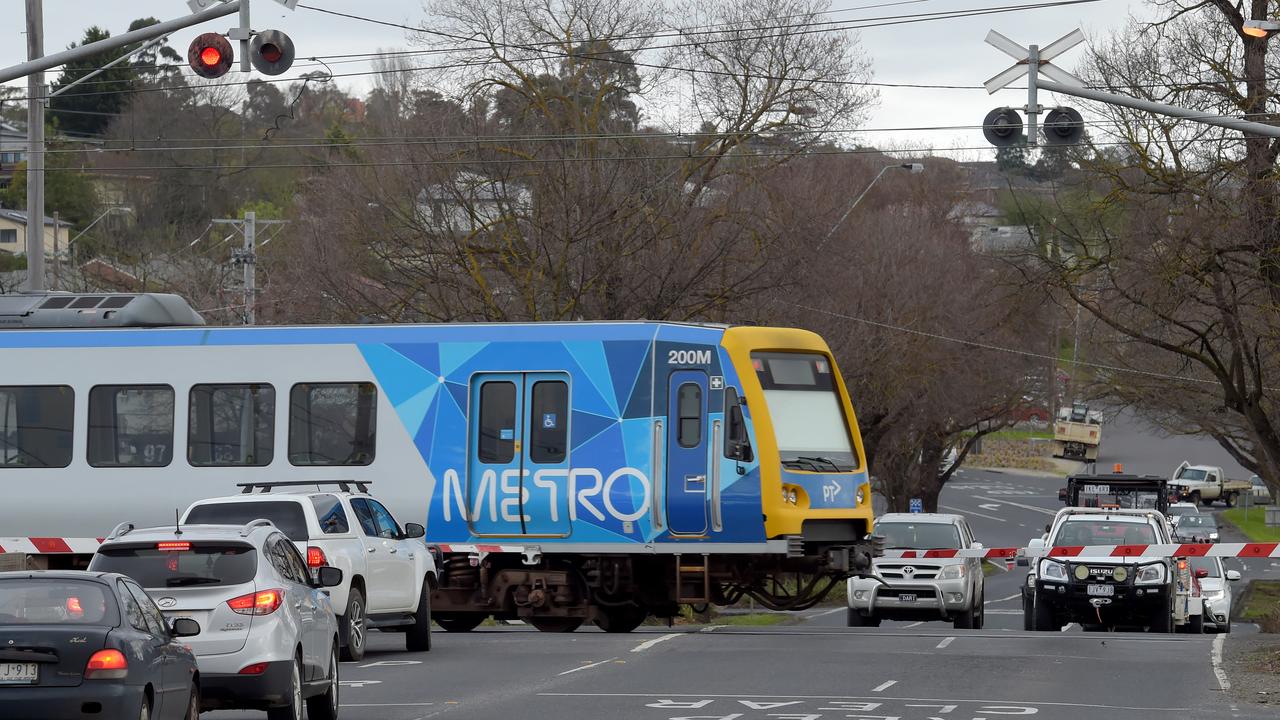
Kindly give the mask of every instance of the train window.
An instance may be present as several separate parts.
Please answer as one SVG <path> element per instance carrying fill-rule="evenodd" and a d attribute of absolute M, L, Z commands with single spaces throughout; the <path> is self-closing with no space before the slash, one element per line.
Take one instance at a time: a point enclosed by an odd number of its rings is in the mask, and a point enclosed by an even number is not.
<path fill-rule="evenodd" d="M 678 417 L 678 441 L 680 446 L 686 448 L 695 448 L 700 444 L 702 435 L 702 410 L 701 387 L 695 383 L 686 383 L 679 387 L 677 393 Z"/>
<path fill-rule="evenodd" d="M 266 466 L 272 462 L 274 451 L 275 394 L 273 386 L 262 384 L 230 384 L 226 385 L 195 385 L 189 393 L 188 460 L 192 466 Z"/>
<path fill-rule="evenodd" d="M 74 408 L 74 391 L 69 386 L 0 386 L 0 468 L 65 468 L 71 463 Z"/>
<path fill-rule="evenodd" d="M 163 467 L 170 464 L 172 457 L 175 397 L 173 388 L 167 385 L 113 386 L 95 386 L 89 393 L 88 463 L 94 467 Z"/>
<path fill-rule="evenodd" d="M 291 390 L 290 415 L 289 458 L 292 464 L 303 466 L 369 465 L 375 459 L 377 392 L 373 383 L 320 383 L 295 385 Z"/>
<path fill-rule="evenodd" d="M 567 458 L 568 420 L 569 407 L 567 382 L 559 381 L 541 381 L 533 384 L 530 417 L 530 459 L 536 463 L 561 463 Z"/>
<path fill-rule="evenodd" d="M 726 433 L 724 439 L 724 457 L 743 462 L 750 462 L 753 458 L 753 454 L 742 408 L 739 401 L 739 396 L 734 388 L 728 387 L 724 392 Z"/>
<path fill-rule="evenodd" d="M 478 458 L 482 463 L 509 463 L 514 457 L 516 422 L 516 387 L 514 383 L 505 381 L 484 382 L 480 389 L 478 452 Z"/>

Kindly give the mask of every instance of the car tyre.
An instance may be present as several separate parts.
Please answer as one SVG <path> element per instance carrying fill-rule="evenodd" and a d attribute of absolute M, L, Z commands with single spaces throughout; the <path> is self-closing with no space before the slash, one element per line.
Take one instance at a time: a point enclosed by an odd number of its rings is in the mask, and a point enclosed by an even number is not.
<path fill-rule="evenodd" d="M 1225 496 L 1224 501 L 1227 507 L 1231 508 L 1235 506 L 1237 497 L 1236 493 L 1229 493 Z"/>
<path fill-rule="evenodd" d="M 429 584 L 424 577 L 418 605 L 414 615 L 414 623 L 406 628 L 406 649 L 411 652 L 430 652 L 432 643 L 431 630 L 431 610 L 430 601 L 431 589 Z"/>
<path fill-rule="evenodd" d="M 1050 631 L 1059 630 L 1061 626 L 1057 624 L 1053 616 L 1052 608 L 1046 603 L 1040 603 L 1037 598 L 1033 598 L 1033 621 L 1034 625 L 1033 630 L 1038 631 Z"/>
<path fill-rule="evenodd" d="M 1205 628 L 1203 619 L 1203 615 L 1192 615 L 1187 624 L 1187 632 L 1194 634 L 1201 634 L 1205 633 Z"/>
<path fill-rule="evenodd" d="M 184 716 L 184 720 L 198 720 L 200 712 L 200 694 L 198 680 L 193 682 L 189 696 L 188 707 L 186 714 Z"/>
<path fill-rule="evenodd" d="M 368 629 L 366 622 L 366 614 L 367 610 L 361 590 L 353 585 L 349 590 L 347 607 L 340 624 L 343 641 L 341 652 L 342 661 L 361 661 L 365 654 L 365 646 Z"/>
<path fill-rule="evenodd" d="M 340 700 L 339 659 L 337 647 L 338 641 L 335 636 L 333 650 L 331 650 L 331 664 L 329 672 L 327 689 L 323 693 L 306 699 L 307 720 L 337 720 Z"/>
<path fill-rule="evenodd" d="M 288 704 L 277 707 L 271 707 L 267 709 L 267 720 L 303 720 L 303 713 L 304 703 L 301 677 L 302 673 L 299 660 L 295 658 L 293 664 L 292 672 L 290 676 L 290 686 L 287 692 Z"/>
<path fill-rule="evenodd" d="M 597 607 L 597 613 L 593 621 L 596 626 L 607 633 L 630 633 L 640 626 L 648 616 L 647 608 L 631 605 L 612 607 Z"/>
<path fill-rule="evenodd" d="M 1024 631 L 1035 631 L 1034 618 L 1031 598 L 1024 591 L 1022 599 L 1022 605 L 1024 625 Z"/>
<path fill-rule="evenodd" d="M 1155 612 L 1152 617 L 1149 626 L 1149 631 L 1155 633 L 1172 633 L 1174 630 L 1171 603 L 1166 600 Z"/>
<path fill-rule="evenodd" d="M 150 720 L 151 716 L 151 703 L 144 690 L 139 713 L 139 720 Z"/>
<path fill-rule="evenodd" d="M 963 612 L 956 615 L 953 620 L 953 627 L 956 629 L 975 629 L 975 612 L 973 608 L 969 608 Z"/>
<path fill-rule="evenodd" d="M 577 617 L 531 617 L 528 622 L 539 631 L 550 633 L 569 633 L 573 632 L 583 624 L 585 618 Z"/>

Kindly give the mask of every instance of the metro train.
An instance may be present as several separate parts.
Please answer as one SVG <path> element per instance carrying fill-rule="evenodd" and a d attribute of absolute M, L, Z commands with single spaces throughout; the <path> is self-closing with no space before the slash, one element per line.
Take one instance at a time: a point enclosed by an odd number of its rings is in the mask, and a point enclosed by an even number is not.
<path fill-rule="evenodd" d="M 160 294 L 0 295 L 0 549 L 14 538 L 53 538 L 48 565 L 58 566 L 57 549 L 90 547 L 118 521 L 162 525 L 193 500 L 237 492 L 236 483 L 301 480 L 366 482 L 399 518 L 423 522 L 441 572 L 431 600 L 436 621 L 447 630 L 466 631 L 488 617 L 525 620 L 542 631 L 570 631 L 589 620 L 610 631 L 629 631 L 649 616 L 672 618 L 683 605 L 730 604 L 748 595 L 771 609 L 804 609 L 845 578 L 869 569 L 875 551 L 869 476 L 854 410 L 833 357 L 821 337 L 803 330 L 658 322 L 561 322 L 502 324 L 210 327 L 180 297 Z"/>

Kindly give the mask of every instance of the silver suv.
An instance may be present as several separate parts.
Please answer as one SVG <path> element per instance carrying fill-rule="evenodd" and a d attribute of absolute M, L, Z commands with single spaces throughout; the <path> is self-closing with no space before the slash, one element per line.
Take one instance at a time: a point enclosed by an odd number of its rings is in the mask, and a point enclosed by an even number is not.
<path fill-rule="evenodd" d="M 981 629 L 984 623 L 984 576 L 981 558 L 875 558 L 871 577 L 855 577 L 848 580 L 847 626 L 878 626 L 882 620 L 951 621 L 955 628 Z M 961 515 L 929 513 L 891 513 L 879 516 L 875 525 L 876 534 L 884 537 L 886 549 L 979 549 L 983 546 L 975 541 L 966 520 Z"/>
<path fill-rule="evenodd" d="M 197 525 L 135 530 L 131 524 L 121 524 L 105 539 L 89 565 L 95 571 L 124 573 L 143 586 L 168 618 L 192 618 L 203 630 L 186 640 L 196 656 L 201 675 L 202 709 L 242 708 L 265 709 L 272 720 L 302 720 L 304 704 L 311 720 L 332 720 L 337 717 L 339 701 L 338 626 L 326 589 L 341 582 L 341 570 L 326 566 L 317 569 L 314 579 L 294 544 L 268 520 L 258 519 L 241 526 Z"/>

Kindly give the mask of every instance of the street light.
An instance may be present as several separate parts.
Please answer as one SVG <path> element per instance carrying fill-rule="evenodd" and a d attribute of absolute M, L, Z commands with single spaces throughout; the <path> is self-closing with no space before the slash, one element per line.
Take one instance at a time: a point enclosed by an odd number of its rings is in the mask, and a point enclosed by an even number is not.
<path fill-rule="evenodd" d="M 1252 37 L 1261 38 L 1265 38 L 1274 33 L 1280 30 L 1280 22 L 1269 20 L 1264 20 L 1251 19 L 1243 21 L 1241 32 Z"/>
<path fill-rule="evenodd" d="M 877 182 L 889 169 L 904 169 L 914 174 L 923 172 L 925 166 L 921 163 L 903 163 L 886 166 L 875 176 L 871 182 L 855 199 L 827 233 L 815 250 L 820 250 L 829 241 L 836 231 Z"/>

